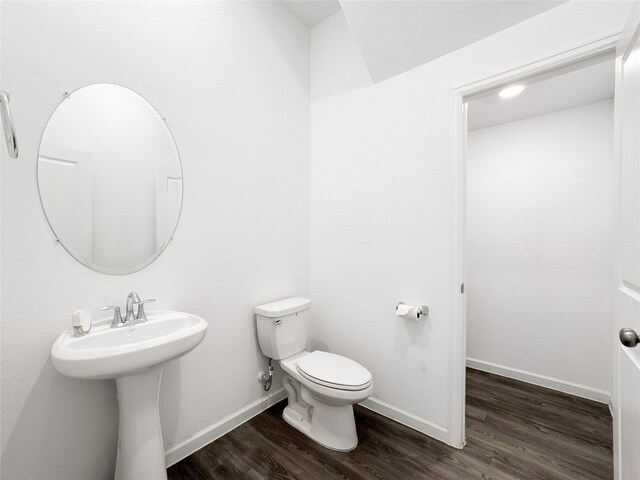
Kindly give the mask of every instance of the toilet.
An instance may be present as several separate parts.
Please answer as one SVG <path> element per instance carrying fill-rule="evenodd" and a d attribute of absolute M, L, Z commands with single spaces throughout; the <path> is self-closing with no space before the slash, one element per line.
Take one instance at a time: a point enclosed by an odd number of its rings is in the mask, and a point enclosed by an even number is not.
<path fill-rule="evenodd" d="M 353 411 L 353 404 L 361 402 L 372 394 L 373 388 L 372 375 L 365 367 L 346 357 L 322 351 L 306 351 L 307 338 L 311 301 L 305 298 L 294 297 L 255 307 L 259 344 L 264 355 L 279 362 L 284 372 L 284 385 L 288 398 L 288 405 L 282 414 L 285 421 L 321 445 L 336 451 L 349 451 L 355 448 L 358 442 Z"/>

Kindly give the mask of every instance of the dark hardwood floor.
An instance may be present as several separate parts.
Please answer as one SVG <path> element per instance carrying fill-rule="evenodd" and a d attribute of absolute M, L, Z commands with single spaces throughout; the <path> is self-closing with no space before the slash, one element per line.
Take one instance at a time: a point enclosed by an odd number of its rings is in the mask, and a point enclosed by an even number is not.
<path fill-rule="evenodd" d="M 469 479 L 562 479 L 564 480 L 613 479 L 612 438 L 612 420 L 607 406 L 525 383 L 469 369 L 467 376 L 467 444 L 463 450 L 457 450 L 359 406 L 355 410 L 359 441 L 358 448 L 348 453 L 333 452 L 318 445 L 285 423 L 281 416 L 286 401 L 276 405 L 168 469 L 169 480 L 206 479 L 260 480 L 275 479 L 325 480 L 406 479 L 462 480 Z"/>

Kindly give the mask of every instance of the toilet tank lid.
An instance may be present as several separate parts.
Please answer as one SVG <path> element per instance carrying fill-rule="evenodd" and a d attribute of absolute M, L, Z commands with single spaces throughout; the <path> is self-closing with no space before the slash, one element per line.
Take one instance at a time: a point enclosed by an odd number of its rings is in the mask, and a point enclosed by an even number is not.
<path fill-rule="evenodd" d="M 262 316 L 271 318 L 276 317 L 280 317 L 296 313 L 311 307 L 311 300 L 303 297 L 292 297 L 262 305 L 255 307 L 255 313 Z"/>

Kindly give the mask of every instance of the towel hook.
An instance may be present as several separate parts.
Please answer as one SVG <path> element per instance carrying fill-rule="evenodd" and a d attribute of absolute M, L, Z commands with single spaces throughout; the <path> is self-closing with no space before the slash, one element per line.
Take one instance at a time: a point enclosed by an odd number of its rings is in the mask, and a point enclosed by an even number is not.
<path fill-rule="evenodd" d="M 14 159 L 18 157 L 18 146 L 17 144 L 15 128 L 9 105 L 9 96 L 5 91 L 0 91 L 0 113 L 2 121 L 7 148 L 10 156 Z"/>

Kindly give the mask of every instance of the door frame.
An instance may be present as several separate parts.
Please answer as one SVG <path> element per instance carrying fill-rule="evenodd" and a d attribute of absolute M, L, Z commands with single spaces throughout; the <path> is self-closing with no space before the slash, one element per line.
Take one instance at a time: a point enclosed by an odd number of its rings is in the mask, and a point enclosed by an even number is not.
<path fill-rule="evenodd" d="M 532 62 L 462 85 L 453 87 L 451 91 L 451 129 L 452 133 L 451 154 L 453 251 L 452 262 L 452 307 L 450 395 L 448 431 L 449 435 L 449 444 L 457 448 L 463 448 L 465 444 L 465 420 L 466 366 L 467 296 L 460 290 L 466 279 L 465 227 L 466 223 L 465 192 L 466 188 L 466 167 L 467 109 L 465 98 L 575 64 L 611 52 L 615 52 L 621 33 L 617 32 L 570 49 L 564 50 Z"/>

